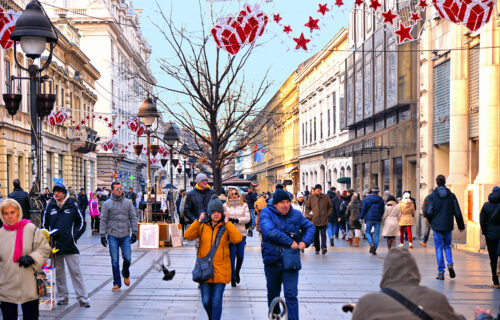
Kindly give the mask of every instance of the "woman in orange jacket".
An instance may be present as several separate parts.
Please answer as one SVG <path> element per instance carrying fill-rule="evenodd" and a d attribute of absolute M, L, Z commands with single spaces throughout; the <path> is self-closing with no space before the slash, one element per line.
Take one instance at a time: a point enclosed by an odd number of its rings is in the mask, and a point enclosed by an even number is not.
<path fill-rule="evenodd" d="M 222 304 L 223 294 L 226 284 L 231 281 L 231 267 L 229 245 L 230 242 L 236 244 L 242 241 L 242 235 L 224 214 L 224 208 L 222 202 L 214 195 L 209 203 L 207 208 L 208 214 L 201 213 L 199 219 L 192 223 L 185 233 L 186 240 L 193 240 L 199 238 L 199 244 L 198 257 L 205 257 L 209 252 L 211 247 L 215 240 L 219 228 L 225 225 L 226 229 L 221 238 L 213 260 L 214 272 L 214 277 L 205 282 L 200 284 L 202 302 L 210 320 L 220 320 L 222 312 Z"/>

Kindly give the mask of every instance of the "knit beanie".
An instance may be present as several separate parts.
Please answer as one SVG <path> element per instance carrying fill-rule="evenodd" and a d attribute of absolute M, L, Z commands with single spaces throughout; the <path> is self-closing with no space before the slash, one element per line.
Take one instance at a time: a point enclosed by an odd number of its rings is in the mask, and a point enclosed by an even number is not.
<path fill-rule="evenodd" d="M 60 191 L 66 194 L 67 193 L 67 189 L 64 183 L 63 182 L 62 178 L 56 179 L 58 178 L 53 178 L 53 182 L 54 184 L 53 188 L 53 192 L 58 191 Z"/>
<path fill-rule="evenodd" d="M 217 195 L 213 195 L 211 198 L 210 202 L 208 203 L 207 210 L 209 214 L 211 214 L 215 211 L 217 211 L 221 213 L 221 214 L 224 213 L 223 203 L 220 201 L 218 196 Z"/>
<path fill-rule="evenodd" d="M 304 194 L 302 192 L 298 192 L 296 196 L 297 199 L 301 197 L 304 198 Z"/>
<path fill-rule="evenodd" d="M 286 200 L 291 201 L 291 200 L 288 193 L 282 189 L 278 189 L 274 192 L 273 197 L 273 206 L 281 201 Z"/>
<path fill-rule="evenodd" d="M 203 173 L 199 173 L 196 177 L 196 183 L 199 184 L 202 180 L 207 179 L 207 176 Z"/>

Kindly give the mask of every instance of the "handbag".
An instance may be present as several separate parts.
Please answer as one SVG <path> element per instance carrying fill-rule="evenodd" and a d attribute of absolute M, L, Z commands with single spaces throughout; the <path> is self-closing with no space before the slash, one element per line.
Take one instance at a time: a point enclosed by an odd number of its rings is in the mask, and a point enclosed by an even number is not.
<path fill-rule="evenodd" d="M 284 248 L 282 252 L 282 256 L 283 268 L 285 270 L 293 271 L 297 271 L 301 269 L 300 250 L 296 249 L 286 248 Z"/>
<path fill-rule="evenodd" d="M 192 278 L 194 282 L 202 283 L 214 277 L 214 273 L 213 260 L 221 238 L 226 229 L 225 226 L 221 226 L 218 231 L 214 242 L 209 252 L 205 257 L 201 258 L 197 256 L 195 266 L 192 272 Z M 199 253 L 199 247 L 198 250 Z"/>

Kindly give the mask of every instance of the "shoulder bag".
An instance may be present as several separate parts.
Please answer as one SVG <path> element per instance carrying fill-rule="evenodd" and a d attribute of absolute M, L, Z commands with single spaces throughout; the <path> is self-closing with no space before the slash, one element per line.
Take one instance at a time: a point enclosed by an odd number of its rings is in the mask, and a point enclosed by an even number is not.
<path fill-rule="evenodd" d="M 201 258 L 197 256 L 195 266 L 192 272 L 192 278 L 194 282 L 202 283 L 214 277 L 213 259 L 217 250 L 220 240 L 222 236 L 226 229 L 224 225 L 219 228 L 215 240 L 209 252 L 205 257 Z M 199 253 L 199 247 L 198 250 Z"/>
<path fill-rule="evenodd" d="M 296 249 L 286 248 L 284 248 L 282 252 L 282 256 L 283 268 L 284 270 L 293 271 L 297 271 L 301 269 L 300 250 Z"/>
<path fill-rule="evenodd" d="M 425 320 L 433 320 L 433 318 L 428 314 L 424 311 L 422 307 L 415 304 L 406 298 L 398 292 L 392 289 L 388 288 L 383 288 L 382 292 L 388 295 L 397 301 L 409 310 L 420 319 Z"/>

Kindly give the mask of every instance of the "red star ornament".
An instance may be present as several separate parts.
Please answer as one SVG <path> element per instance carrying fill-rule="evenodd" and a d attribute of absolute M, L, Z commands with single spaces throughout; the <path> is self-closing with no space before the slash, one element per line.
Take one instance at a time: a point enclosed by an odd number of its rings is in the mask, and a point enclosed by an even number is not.
<path fill-rule="evenodd" d="M 369 6 L 371 9 L 372 7 L 374 11 L 377 11 L 378 8 L 382 6 L 381 5 L 378 0 L 371 0 L 371 4 Z"/>
<path fill-rule="evenodd" d="M 101 119 L 102 119 L 102 116 L 100 114 L 98 118 Z"/>
<path fill-rule="evenodd" d="M 118 125 L 118 129 L 121 129 L 121 125 Z"/>
<path fill-rule="evenodd" d="M 363 5 L 364 1 L 363 3 L 363 0 L 355 0 L 355 4 L 356 6 L 360 6 Z"/>
<path fill-rule="evenodd" d="M 311 41 L 311 39 L 307 39 L 305 38 L 303 33 L 302 32 L 299 38 L 293 38 L 293 40 L 297 43 L 296 48 L 297 49 L 303 48 L 303 49 L 307 51 L 307 43 Z"/>
<path fill-rule="evenodd" d="M 420 0 L 418 6 L 423 10 L 428 6 L 426 2 L 426 0 Z"/>
<path fill-rule="evenodd" d="M 79 131 L 80 130 L 80 126 L 78 124 L 75 128 L 75 130 Z"/>
<path fill-rule="evenodd" d="M 289 24 L 288 26 L 284 26 L 283 32 L 287 34 L 290 34 L 288 33 L 292 32 L 291 26 Z"/>
<path fill-rule="evenodd" d="M 125 123 L 123 120 L 121 124 L 124 125 Z"/>
<path fill-rule="evenodd" d="M 105 119 L 104 117 L 104 121 L 107 122 L 108 120 L 107 116 Z"/>
<path fill-rule="evenodd" d="M 117 130 L 115 129 L 112 130 L 112 135 L 116 135 L 117 134 Z"/>
<path fill-rule="evenodd" d="M 273 14 L 273 20 L 277 23 L 279 23 L 282 19 L 282 18 L 279 13 L 277 14 Z"/>
<path fill-rule="evenodd" d="M 331 11 L 327 8 L 327 4 L 318 4 L 319 6 L 319 8 L 317 12 L 321 13 L 323 16 L 327 13 L 325 12 Z M 343 0 L 339 0 L 337 1 L 341 1 Z"/>
<path fill-rule="evenodd" d="M 111 127 L 113 126 L 111 122 L 109 122 L 108 125 L 108 127 L 112 128 Z"/>
<path fill-rule="evenodd" d="M 320 29 L 318 25 L 319 19 L 313 19 L 310 15 L 309 20 L 305 25 L 305 26 L 309 28 L 311 33 L 314 31 L 312 30 L 318 29 L 318 30 Z"/>
<path fill-rule="evenodd" d="M 344 6 L 343 0 L 336 0 L 335 3 L 335 5 L 339 7 L 340 8 L 343 4 Z"/>
<path fill-rule="evenodd" d="M 92 115 L 92 118 L 95 119 L 95 115 Z"/>
<path fill-rule="evenodd" d="M 88 115 L 87 114 L 86 119 L 90 119 L 90 116 Z"/>
<path fill-rule="evenodd" d="M 388 23 L 393 24 L 393 20 L 398 16 L 395 14 L 393 14 L 391 9 L 390 9 L 386 12 L 384 12 L 380 15 L 382 15 L 384 19 L 384 23 Z"/>
<path fill-rule="evenodd" d="M 420 19 L 421 21 L 421 17 L 420 17 L 418 12 L 414 12 L 416 13 L 412 13 L 411 16 L 410 20 L 414 21 L 416 24 Z"/>
<path fill-rule="evenodd" d="M 85 120 L 81 120 L 81 124 L 84 125 L 85 124 Z"/>
<path fill-rule="evenodd" d="M 399 29 L 395 31 L 395 34 L 397 34 L 399 38 L 399 43 L 402 43 L 406 41 L 407 40 L 413 40 L 413 38 L 410 33 L 412 28 L 411 26 L 409 27 L 405 27 L 403 23 L 400 23 Z"/>

